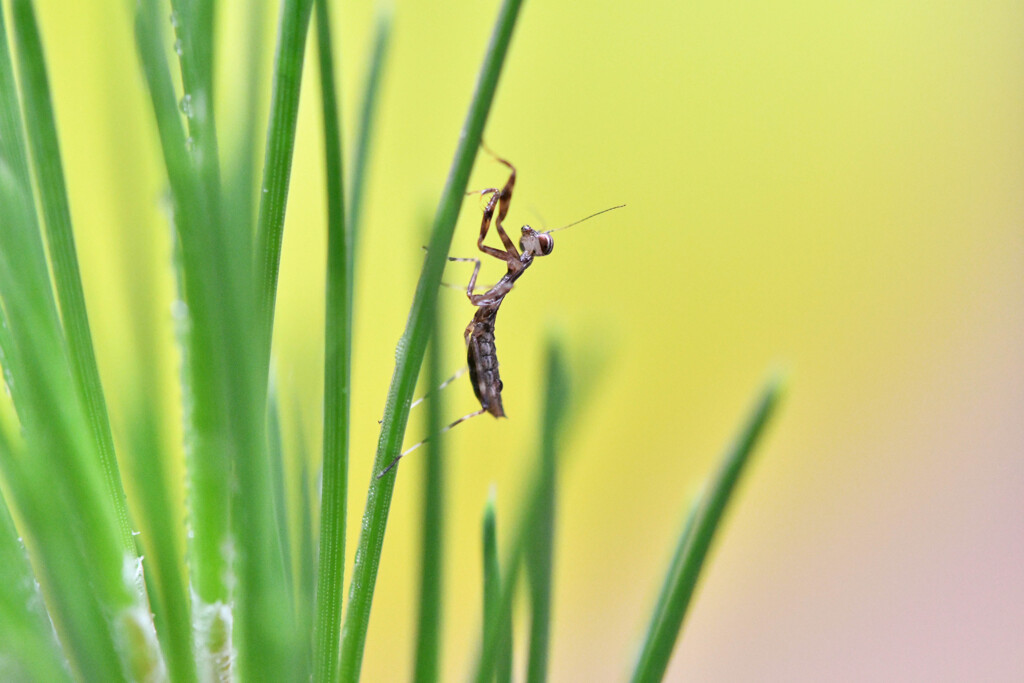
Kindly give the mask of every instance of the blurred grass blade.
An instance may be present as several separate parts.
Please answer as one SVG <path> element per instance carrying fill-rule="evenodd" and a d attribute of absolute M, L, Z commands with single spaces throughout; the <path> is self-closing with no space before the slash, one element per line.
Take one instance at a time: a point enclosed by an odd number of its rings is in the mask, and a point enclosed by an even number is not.
<path fill-rule="evenodd" d="M 3 443 L 0 460 L 7 499 L 22 524 L 53 623 L 76 671 L 118 680 L 122 677 L 120 658 L 114 644 L 113 629 L 103 613 L 121 616 L 132 604 L 132 592 L 123 581 L 124 553 L 117 535 L 116 522 L 104 496 L 102 479 L 90 446 L 93 442 L 70 375 L 47 275 L 23 255 L 32 253 L 27 245 L 40 237 L 31 212 L 31 191 L 15 179 L 7 163 L 0 163 L 0 206 L 4 206 L 0 227 L 0 293 L 6 328 L 3 341 L 5 383 L 15 388 L 17 414 L 28 445 Z"/>
<path fill-rule="evenodd" d="M 215 226 L 206 197 L 189 157 L 164 46 L 160 4 L 155 0 L 142 0 L 137 9 L 135 26 L 139 57 L 149 90 L 172 196 L 180 266 L 179 279 L 180 295 L 187 304 L 187 315 L 180 322 L 185 369 L 184 381 L 189 514 L 191 525 L 188 547 L 189 585 L 193 595 L 196 655 L 201 677 L 215 677 L 218 671 L 230 671 L 233 656 L 232 627 L 227 580 L 232 576 L 222 550 L 228 546 L 231 465 L 225 442 L 228 437 L 227 399 L 214 328 L 221 300 L 209 278 L 215 269 Z"/>
<path fill-rule="evenodd" d="M 286 493 L 285 459 L 281 428 L 281 418 L 276 386 L 271 384 L 268 397 L 267 442 L 272 482 L 273 506 L 280 550 L 279 555 L 282 562 L 282 573 L 288 587 L 289 598 L 295 594 L 291 559 L 292 555 L 287 511 L 289 499 Z M 294 607 L 289 599 L 289 608 Z"/>
<path fill-rule="evenodd" d="M 185 242 L 193 231 L 197 231 L 193 224 L 198 221 L 200 193 L 199 185 L 193 174 L 186 150 L 186 135 L 182 127 L 173 83 L 162 40 L 160 5 L 157 0 L 141 0 L 136 12 L 135 33 L 140 62 L 148 85 L 168 177 L 175 204 L 174 226 Z"/>
<path fill-rule="evenodd" d="M 126 670 L 132 675 L 156 675 L 164 668 L 150 614 L 144 606 L 145 591 L 131 535 L 117 515 L 124 507 L 123 493 L 111 496 L 111 487 L 120 490 L 120 476 L 104 469 L 97 429 L 110 431 L 105 414 L 99 421 L 86 398 L 86 389 L 75 376 L 57 314 L 45 261 L 40 259 L 39 234 L 31 190 L 26 181 L 22 136 L 11 90 L 3 94 L 3 157 L 0 161 L 0 204 L 3 208 L 0 233 L 0 294 L 8 328 L 4 336 L 5 382 L 15 387 L 18 415 L 31 457 L 2 456 L 8 493 L 18 509 L 52 617 L 77 671 L 118 681 Z M 17 1 L 13 6 L 26 110 L 32 119 L 29 129 L 44 210 L 63 213 L 69 240 L 70 228 L 40 41 L 31 4 Z M 61 247 L 53 245 L 55 275 L 60 283 L 72 271 L 61 255 L 74 259 L 73 240 Z M 5 80 L 12 74 L 5 41 L 0 59 Z M 76 312 L 65 310 L 65 321 L 71 324 Z M 76 263 L 72 286 L 79 286 Z"/>
<path fill-rule="evenodd" d="M 420 683 L 431 683 L 438 680 L 440 665 L 442 622 L 443 567 L 444 551 L 444 440 L 435 438 L 426 443 L 423 489 L 420 577 L 420 588 L 414 680 Z M 433 391 L 443 380 L 442 359 L 444 355 L 443 319 L 440 302 L 435 310 L 434 327 L 428 348 L 426 380 L 427 391 Z M 441 392 L 436 392 L 427 403 L 425 412 L 426 434 L 438 434 L 442 430 L 444 402 Z"/>
<path fill-rule="evenodd" d="M 1 245 L 10 250 L 14 245 L 10 231 L 14 229 L 14 213 L 23 217 L 23 233 L 17 243 L 22 266 L 32 268 L 30 279 L 22 283 L 23 287 L 31 287 L 41 298 L 36 303 L 37 308 L 48 312 L 52 329 L 58 330 L 60 325 L 56 306 L 49 283 L 49 272 L 31 190 L 31 183 L 23 125 L 14 72 L 14 67 L 8 43 L 4 9 L 0 3 L 0 164 L 10 177 L 8 182 L 20 189 L 10 197 L 20 199 L 23 205 L 16 211 L 13 207 L 6 206 L 0 228 L 4 231 Z M 23 423 L 25 419 L 24 402 L 20 397 L 21 385 L 12 381 L 10 363 L 13 358 L 13 341 L 5 313 L 0 306 L 0 351 L 4 357 L 0 359 L 5 375 L 5 383 Z"/>
<path fill-rule="evenodd" d="M 193 526 L 189 551 L 193 579 L 197 648 L 202 676 L 233 675 L 236 664 L 239 676 L 280 680 L 296 673 L 302 658 L 283 568 L 284 564 L 274 509 L 273 480 L 266 443 L 266 386 L 268 366 L 260 336 L 251 332 L 256 326 L 251 254 L 219 212 L 215 157 L 197 141 L 189 155 L 164 54 L 159 7 L 153 0 L 140 2 L 136 25 L 140 55 L 149 85 L 174 203 L 174 219 L 179 239 L 188 327 L 186 342 L 190 516 Z M 199 59 L 196 92 L 210 92 L 204 57 L 206 46 L 194 44 Z M 186 15 L 178 17 L 179 23 L 209 41 L 206 18 Z M 238 589 L 231 595 L 228 583 L 237 579 Z M 210 119 L 190 122 L 190 126 L 215 123 Z M 237 553 L 238 563 L 231 562 L 230 552 Z M 182 67 L 188 70 L 188 53 Z"/>
<path fill-rule="evenodd" d="M 546 375 L 550 382 L 544 406 L 541 447 L 541 486 L 526 558 L 526 564 L 530 587 L 531 620 L 529 638 L 529 654 L 526 680 L 535 683 L 545 681 L 547 676 L 550 631 L 555 512 L 557 436 L 561 425 L 569 410 L 570 397 L 568 376 L 558 347 L 554 346 L 549 353 Z"/>
<path fill-rule="evenodd" d="M 176 35 L 175 50 L 179 61 L 183 93 L 180 103 L 180 108 L 186 119 L 189 134 L 188 143 L 191 150 L 191 159 L 200 177 L 212 223 L 220 220 L 220 183 L 219 150 L 214 114 L 213 59 L 214 18 L 216 13 L 216 0 L 171 0 L 172 11 L 171 22 Z"/>
<path fill-rule="evenodd" d="M 108 626 L 101 614 L 95 593 L 88 589 L 88 577 L 75 567 L 81 558 L 77 544 L 69 537 L 67 520 L 76 518 L 63 512 L 71 503 L 57 492 L 64 492 L 69 476 L 73 480 L 78 450 L 63 453 L 53 447 L 66 433 L 63 422 L 46 419 L 49 402 L 47 377 L 60 376 L 58 397 L 70 400 L 67 418 L 73 420 L 77 401 L 68 393 L 71 377 L 66 365 L 61 332 L 33 205 L 27 166 L 15 173 L 22 136 L 11 59 L 6 47 L 2 4 L 0 9 L 0 75 L 11 89 L 1 88 L 0 149 L 0 258 L 0 321 L 4 326 L 0 338 L 5 387 L 10 390 L 22 434 L 34 444 L 35 458 L 23 463 L 23 453 L 4 436 L 0 445 L 0 465 L 7 505 L 20 517 L 26 542 L 32 544 L 39 567 L 38 580 L 52 602 L 49 615 L 77 672 L 112 672 L 116 677 L 120 667 Z M 99 572 L 111 568 L 100 553 L 89 569 Z M 82 595 L 79 600 L 62 601 L 59 596 Z M 90 480 L 87 474 L 78 491 L 88 488 Z M 60 462 L 61 455 L 69 459 L 71 468 Z M 102 535 L 103 525 L 93 531 Z M 45 475 L 51 480 L 42 485 Z"/>
<path fill-rule="evenodd" d="M 124 677 L 109 627 L 84 572 L 80 571 L 82 557 L 76 550 L 71 529 L 62 514 L 63 507 L 33 494 L 41 478 L 37 467 L 35 473 L 23 468 L 21 460 L 4 444 L 0 449 L 0 470 L 11 494 L 8 502 L 25 526 L 21 533 L 31 541 L 33 554 L 37 556 L 35 577 L 45 592 L 49 617 L 62 645 L 73 672 L 78 679 L 121 681 Z M 61 680 L 59 673 L 56 678 L 44 677 L 30 680 Z M 55 666 L 61 665 L 58 660 L 51 663 Z"/>
<path fill-rule="evenodd" d="M 9 168 L 16 181 L 25 187 L 29 187 L 31 182 L 23 126 L 14 73 L 14 68 L 8 43 L 4 9 L 0 4 L 0 157 Z M 38 258 L 43 258 L 42 244 L 40 240 L 38 254 L 32 255 Z"/>
<path fill-rule="evenodd" d="M 397 469 L 379 480 L 376 476 L 399 452 L 406 428 L 410 403 L 424 355 L 442 274 L 469 176 L 501 71 L 522 0 L 505 0 L 499 13 L 453 162 L 435 218 L 430 244 L 405 330 L 396 350 L 396 366 L 386 403 L 381 432 L 371 477 L 342 636 L 341 681 L 355 681 L 359 677 L 377 572 Z"/>
<path fill-rule="evenodd" d="M 256 366 L 259 352 L 258 339 L 247 332 L 255 328 L 255 318 L 247 307 L 251 300 L 252 288 L 238 288 L 231 312 L 239 318 L 226 317 L 227 350 L 238 349 L 241 358 L 235 358 L 226 366 L 229 373 L 226 389 L 231 410 L 231 456 L 238 483 L 233 489 L 232 510 L 232 532 L 239 545 L 239 588 L 237 592 L 239 673 L 241 679 L 286 680 L 305 670 L 307 636 L 297 633 L 290 597 L 291 592 L 285 580 L 283 555 L 274 509 L 273 479 L 267 449 L 265 426 L 266 410 L 266 365 Z"/>
<path fill-rule="evenodd" d="M 393 20 L 391 4 L 386 2 L 379 5 L 375 34 L 365 81 L 356 133 L 355 151 L 352 161 L 352 173 L 349 200 L 348 226 L 352 234 L 352 247 L 353 252 L 357 249 L 361 232 L 363 208 L 368 171 L 370 147 L 372 142 L 384 64 L 388 48 Z"/>
<path fill-rule="evenodd" d="M 3 665 L 0 669 L 4 676 L 12 680 L 62 681 L 69 678 L 64 662 L 24 548 L 20 542 L 14 524 L 4 500 L 0 496 L 0 661 Z M 0 460 L 11 457 L 4 438 L 0 436 Z"/>
<path fill-rule="evenodd" d="M 167 460 L 166 438 L 161 432 L 159 398 L 150 396 L 144 387 L 146 383 L 144 378 L 134 393 L 139 397 L 131 414 L 125 450 L 129 456 L 126 469 L 138 497 L 140 541 L 145 556 L 147 584 L 152 587 L 150 594 L 153 610 L 158 616 L 158 635 L 166 655 L 170 679 L 187 683 L 198 679 L 195 659 L 187 578 L 181 559 L 185 555 L 179 537 L 175 507 L 169 495 L 170 485 L 163 465 Z M 145 364 L 140 373 L 155 385 L 153 365 Z"/>
<path fill-rule="evenodd" d="M 253 254 L 252 242 L 254 233 L 256 203 L 256 180 L 259 170 L 257 159 L 261 156 L 259 146 L 261 142 L 261 125 L 263 120 L 262 99 L 265 72 L 262 56 L 266 48 L 265 32 L 268 0 L 250 0 L 246 4 L 246 21 L 236 39 L 244 43 L 244 91 L 239 99 L 242 103 L 241 108 L 233 112 L 232 118 L 241 120 L 238 126 L 241 130 L 232 152 L 225 161 L 225 202 L 224 217 L 233 225 L 239 241 L 243 246 L 242 253 Z"/>
<path fill-rule="evenodd" d="M 743 469 L 777 406 L 782 393 L 783 381 L 776 375 L 768 381 L 747 421 L 734 442 L 722 457 L 717 471 L 708 483 L 686 524 L 660 594 L 644 645 L 632 679 L 634 683 L 651 683 L 662 680 L 667 667 L 711 543 L 727 504 Z"/>
<path fill-rule="evenodd" d="M 316 0 L 318 45 L 325 139 L 328 197 L 328 280 L 325 335 L 325 412 L 321 520 L 317 609 L 314 637 L 314 664 L 318 680 L 333 680 L 338 671 L 344 570 L 346 512 L 348 493 L 348 437 L 356 244 L 368 172 L 368 152 L 372 134 L 384 58 L 391 25 L 391 8 L 380 12 L 362 105 L 362 114 L 356 134 L 357 139 L 347 217 L 345 211 L 341 125 L 334 74 L 328 5 L 325 0 Z"/>
<path fill-rule="evenodd" d="M 188 153 L 163 50 L 159 6 L 151 0 L 139 4 L 136 25 L 140 54 L 151 94 L 174 203 L 174 220 L 179 239 L 188 327 L 186 342 L 190 516 L 193 525 L 189 550 L 194 594 L 197 652 L 202 675 L 232 675 L 236 660 L 240 677 L 257 675 L 276 680 L 294 674 L 300 654 L 283 568 L 265 429 L 267 364 L 256 357 L 263 344 L 250 332 L 254 327 L 252 259 L 217 211 L 217 183 L 203 174 L 213 174 L 201 160 L 207 156 L 197 144 L 198 159 Z M 238 587 L 233 596 L 238 616 L 233 615 L 228 582 L 237 579 Z M 228 554 L 237 552 L 237 577 Z"/>
<path fill-rule="evenodd" d="M 483 527 L 483 577 L 484 581 L 483 594 L 484 607 L 483 612 L 483 642 L 500 639 L 496 665 L 496 682 L 501 683 L 512 683 L 512 624 L 511 613 L 500 624 L 497 618 L 501 597 L 500 568 L 497 537 L 495 491 L 492 486 L 485 509 Z M 499 635 L 491 635 L 487 628 L 496 628 L 504 632 Z"/>
<path fill-rule="evenodd" d="M 286 583 L 284 567 L 291 559 L 284 557 L 274 510 L 273 477 L 266 441 L 266 403 L 274 298 L 286 199 L 294 142 L 304 51 L 312 0 L 286 0 L 282 1 L 263 177 L 263 192 L 258 218 L 256 252 L 244 253 L 244 241 L 225 219 L 220 227 L 221 249 L 217 253 L 245 255 L 227 260 L 234 269 L 227 282 L 226 301 L 215 320 L 225 341 L 220 351 L 226 374 L 224 389 L 230 408 L 231 457 L 238 484 L 232 491 L 232 529 L 239 551 L 239 589 L 237 593 L 238 675 L 244 679 L 284 680 L 307 673 L 309 635 L 296 632 L 296 614 L 291 605 L 292 590 Z"/>
<path fill-rule="evenodd" d="M 18 417 L 27 442 L 25 453 L 0 453 L 7 492 L 22 522 L 54 623 L 77 672 L 107 676 L 102 680 L 121 679 L 121 656 L 155 662 L 160 657 L 144 643 L 137 649 L 125 640 L 154 630 L 148 614 L 139 612 L 139 583 L 125 575 L 127 555 L 119 539 L 116 519 L 110 506 L 85 412 L 73 381 L 56 316 L 48 276 L 23 255 L 33 252 L 28 244 L 38 239 L 30 191 L 15 179 L 6 163 L 0 163 L 0 206 L 4 207 L 0 232 L 0 295 L 8 328 L 3 340 L 5 382 L 16 389 Z"/>
<path fill-rule="evenodd" d="M 487 629 L 497 623 L 494 616 L 500 601 L 500 567 L 497 542 L 495 500 L 496 496 L 495 488 L 492 484 L 484 510 L 482 539 L 483 543 L 483 629 L 482 638 L 484 643 L 494 638 Z"/>
<path fill-rule="evenodd" d="M 273 88 L 267 134 L 254 257 L 258 331 L 263 346 L 260 366 L 268 363 L 272 332 L 280 255 L 296 128 L 306 39 L 313 0 L 282 0 L 278 39 L 274 68 Z"/>
<path fill-rule="evenodd" d="M 27 135 L 32 154 L 38 193 L 47 231 L 47 240 L 73 374 L 86 407 L 92 436 L 95 441 L 109 504 L 116 514 L 121 543 L 126 553 L 135 554 L 135 545 L 128 519 L 127 504 L 115 454 L 108 414 L 95 357 L 79 270 L 54 115 L 42 46 L 31 0 L 14 0 L 12 16 L 17 47 Z"/>
<path fill-rule="evenodd" d="M 313 644 L 315 680 L 326 682 L 336 680 L 339 661 L 345 551 L 345 534 L 348 480 L 348 455 L 351 375 L 353 258 L 351 229 L 346 223 L 344 195 L 345 191 L 340 113 L 335 77 L 330 17 L 327 0 L 316 0 L 316 22 L 326 169 L 328 250 L 326 284 L 323 450 L 322 465 L 323 475 L 318 566 Z"/>
<path fill-rule="evenodd" d="M 297 621 L 299 633 L 306 634 L 313 634 L 313 618 L 317 559 L 313 523 L 313 503 L 311 493 L 308 453 L 304 447 L 304 440 L 300 437 L 297 441 L 299 445 L 297 455 L 300 465 L 300 473 L 299 496 L 300 500 L 299 525 L 300 530 L 296 568 L 297 575 L 296 590 Z M 311 655 L 313 643 L 311 639 L 308 644 Z"/>
<path fill-rule="evenodd" d="M 565 404 L 569 396 L 569 379 L 562 349 L 556 339 L 551 339 L 548 344 L 546 365 L 545 410 L 542 420 L 539 461 L 527 488 L 527 493 L 514 530 L 511 547 L 505 570 L 501 575 L 500 588 L 496 607 L 490 611 L 484 625 L 484 637 L 471 680 L 481 683 L 487 683 L 492 680 L 499 665 L 508 666 L 506 656 L 510 659 L 512 606 L 519 566 L 528 552 L 536 554 L 536 547 L 533 538 L 548 512 L 547 503 L 552 500 L 553 466 L 568 412 Z M 546 642 L 544 659 L 546 667 Z M 536 647 L 531 643 L 531 651 Z M 536 656 L 531 652 L 531 660 Z M 528 561 L 537 562 L 536 558 Z"/>

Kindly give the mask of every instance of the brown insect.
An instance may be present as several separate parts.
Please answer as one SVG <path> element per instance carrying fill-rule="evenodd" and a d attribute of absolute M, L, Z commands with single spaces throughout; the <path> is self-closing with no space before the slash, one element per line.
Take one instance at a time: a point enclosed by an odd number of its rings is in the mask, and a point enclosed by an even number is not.
<path fill-rule="evenodd" d="M 498 282 L 482 293 L 474 293 L 482 261 L 476 258 L 449 257 L 449 261 L 475 263 L 474 268 L 466 289 L 469 300 L 477 309 L 464 334 L 467 350 L 467 361 L 474 392 L 481 405 L 480 409 L 461 417 L 442 429 L 438 434 L 446 432 L 462 422 L 485 413 L 491 413 L 495 418 L 505 417 L 501 395 L 503 385 L 499 374 L 494 332 L 497 313 L 506 296 L 536 257 L 550 255 L 555 243 L 550 233 L 570 227 L 590 218 L 623 206 L 612 207 L 556 229 L 539 232 L 527 225 L 522 226 L 518 250 L 502 225 L 508 212 L 516 179 L 516 168 L 509 162 L 485 149 L 510 170 L 510 176 L 502 188 L 489 188 L 479 191 L 480 196 L 490 196 L 485 206 L 477 246 L 480 251 L 507 263 L 507 272 Z M 483 244 L 493 221 L 504 250 Z M 378 479 L 395 466 L 400 459 L 426 442 L 428 437 L 400 454 L 379 474 Z M 453 381 L 449 379 L 442 387 Z"/>

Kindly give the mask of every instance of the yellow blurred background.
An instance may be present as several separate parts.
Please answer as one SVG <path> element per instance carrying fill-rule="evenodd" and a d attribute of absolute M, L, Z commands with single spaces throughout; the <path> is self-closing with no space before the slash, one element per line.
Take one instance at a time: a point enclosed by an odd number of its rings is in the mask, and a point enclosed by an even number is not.
<path fill-rule="evenodd" d="M 662 2 L 526 2 L 484 137 L 520 168 L 509 223 L 557 226 L 621 202 L 628 207 L 557 235 L 556 250 L 524 276 L 504 305 L 496 330 L 509 420 L 477 419 L 446 436 L 448 477 L 444 679 L 461 678 L 473 656 L 480 619 L 480 518 L 490 484 L 497 485 L 499 537 L 508 533 L 524 475 L 535 457 L 544 334 L 557 326 L 578 360 L 603 358 L 601 377 L 573 397 L 584 406 L 568 444 L 559 490 L 551 680 L 622 680 L 630 669 L 685 510 L 770 368 L 790 370 L 789 397 L 747 474 L 713 551 L 669 672 L 671 680 L 1024 680 L 1024 418 L 1024 42 L 1024 5 L 1016 2 Z M 133 2 L 38 0 L 89 310 L 115 426 L 126 418 L 144 330 L 159 344 L 164 394 L 173 407 L 177 366 L 172 350 L 170 249 L 161 160 L 131 32 Z M 354 551 L 384 399 L 422 256 L 424 226 L 444 182 L 498 4 L 404 1 L 396 4 L 358 264 L 349 551 Z M 321 407 L 325 225 L 320 119 L 315 68 L 307 68 L 282 259 L 275 358 L 291 436 L 318 450 Z M 422 462 L 412 458 L 402 466 L 385 543 L 364 668 L 365 680 L 405 680 L 413 657 Z M 337 3 L 346 130 L 352 130 L 374 18 L 372 3 Z M 232 1 L 220 22 L 221 137 L 230 141 L 238 126 L 228 115 L 244 71 L 246 13 L 261 4 Z M 462 364 L 462 329 L 473 313 L 463 294 L 444 289 L 447 354 L 452 372 Z M 470 197 L 464 206 L 451 253 L 473 256 L 480 205 Z M 470 411 L 475 401 L 465 379 L 445 392 L 452 418 Z M 470 187 L 503 183 L 503 168 L 481 155 Z M 266 7 L 262 75 L 268 85 L 277 3 Z M 406 443 L 421 438 L 423 416 L 413 413 Z M 445 279 L 462 285 L 470 271 L 452 266 Z M 492 262 L 480 279 L 492 283 L 502 270 Z"/>

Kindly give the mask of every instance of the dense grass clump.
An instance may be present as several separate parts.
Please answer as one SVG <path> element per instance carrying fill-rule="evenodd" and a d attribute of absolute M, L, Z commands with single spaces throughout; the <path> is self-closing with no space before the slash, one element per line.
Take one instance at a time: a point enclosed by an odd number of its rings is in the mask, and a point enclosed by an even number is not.
<path fill-rule="evenodd" d="M 390 32 L 390 14 L 380 14 L 348 165 L 342 136 L 339 69 L 330 31 L 331 9 L 325 0 L 282 0 L 262 165 L 251 162 L 254 139 L 225 154 L 213 112 L 216 2 L 172 0 L 170 13 L 159 0 L 140 0 L 135 13 L 136 51 L 149 93 L 172 207 L 179 306 L 188 534 L 182 534 L 174 510 L 160 430 L 167 402 L 138 389 L 122 451 L 117 454 L 92 344 L 41 37 L 31 0 L 12 0 L 0 7 L 0 356 L 11 410 L 0 426 L 0 678 L 7 680 L 358 680 L 392 495 L 401 466 L 369 483 L 347 601 L 344 594 L 354 271 L 376 104 Z M 327 189 L 327 276 L 322 459 L 288 451 L 270 358 L 278 275 L 300 96 L 311 18 L 314 22 Z M 535 470 L 518 514 L 504 529 L 508 550 L 500 562 L 494 496 L 484 512 L 482 630 L 471 661 L 474 681 L 511 680 L 513 668 L 512 609 L 521 571 L 527 579 L 530 616 L 525 674 L 530 681 L 544 680 L 548 668 L 560 450 L 572 420 L 571 373 L 561 341 L 546 341 L 545 408 L 538 430 Z M 414 392 L 431 338 L 430 384 L 439 384 L 438 290 L 457 219 L 522 3 L 503 0 L 430 230 L 429 245 L 387 395 L 373 472 L 378 473 L 399 454 Z M 724 507 L 780 396 L 780 382 L 772 380 L 690 514 L 658 600 L 633 680 L 652 681 L 663 675 Z M 420 682 L 439 679 L 444 511 L 443 438 L 429 443 L 423 514 L 424 536 L 415 675 Z M 248 131 L 261 128 L 245 96 L 237 113 Z M 290 463 L 299 463 L 297 497 L 283 484 Z M 430 405 L 431 433 L 441 431 L 439 401 Z M 130 524 L 125 481 L 140 511 Z"/>

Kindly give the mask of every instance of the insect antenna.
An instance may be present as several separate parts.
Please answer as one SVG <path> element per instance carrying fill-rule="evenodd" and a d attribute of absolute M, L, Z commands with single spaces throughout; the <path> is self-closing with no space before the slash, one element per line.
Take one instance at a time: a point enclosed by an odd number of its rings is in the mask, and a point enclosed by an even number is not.
<path fill-rule="evenodd" d="M 613 210 L 626 207 L 624 203 L 623 205 L 614 206 L 595 213 L 566 225 L 557 228 L 544 231 L 542 234 L 547 234 L 566 229 L 572 227 L 590 219 Z"/>

